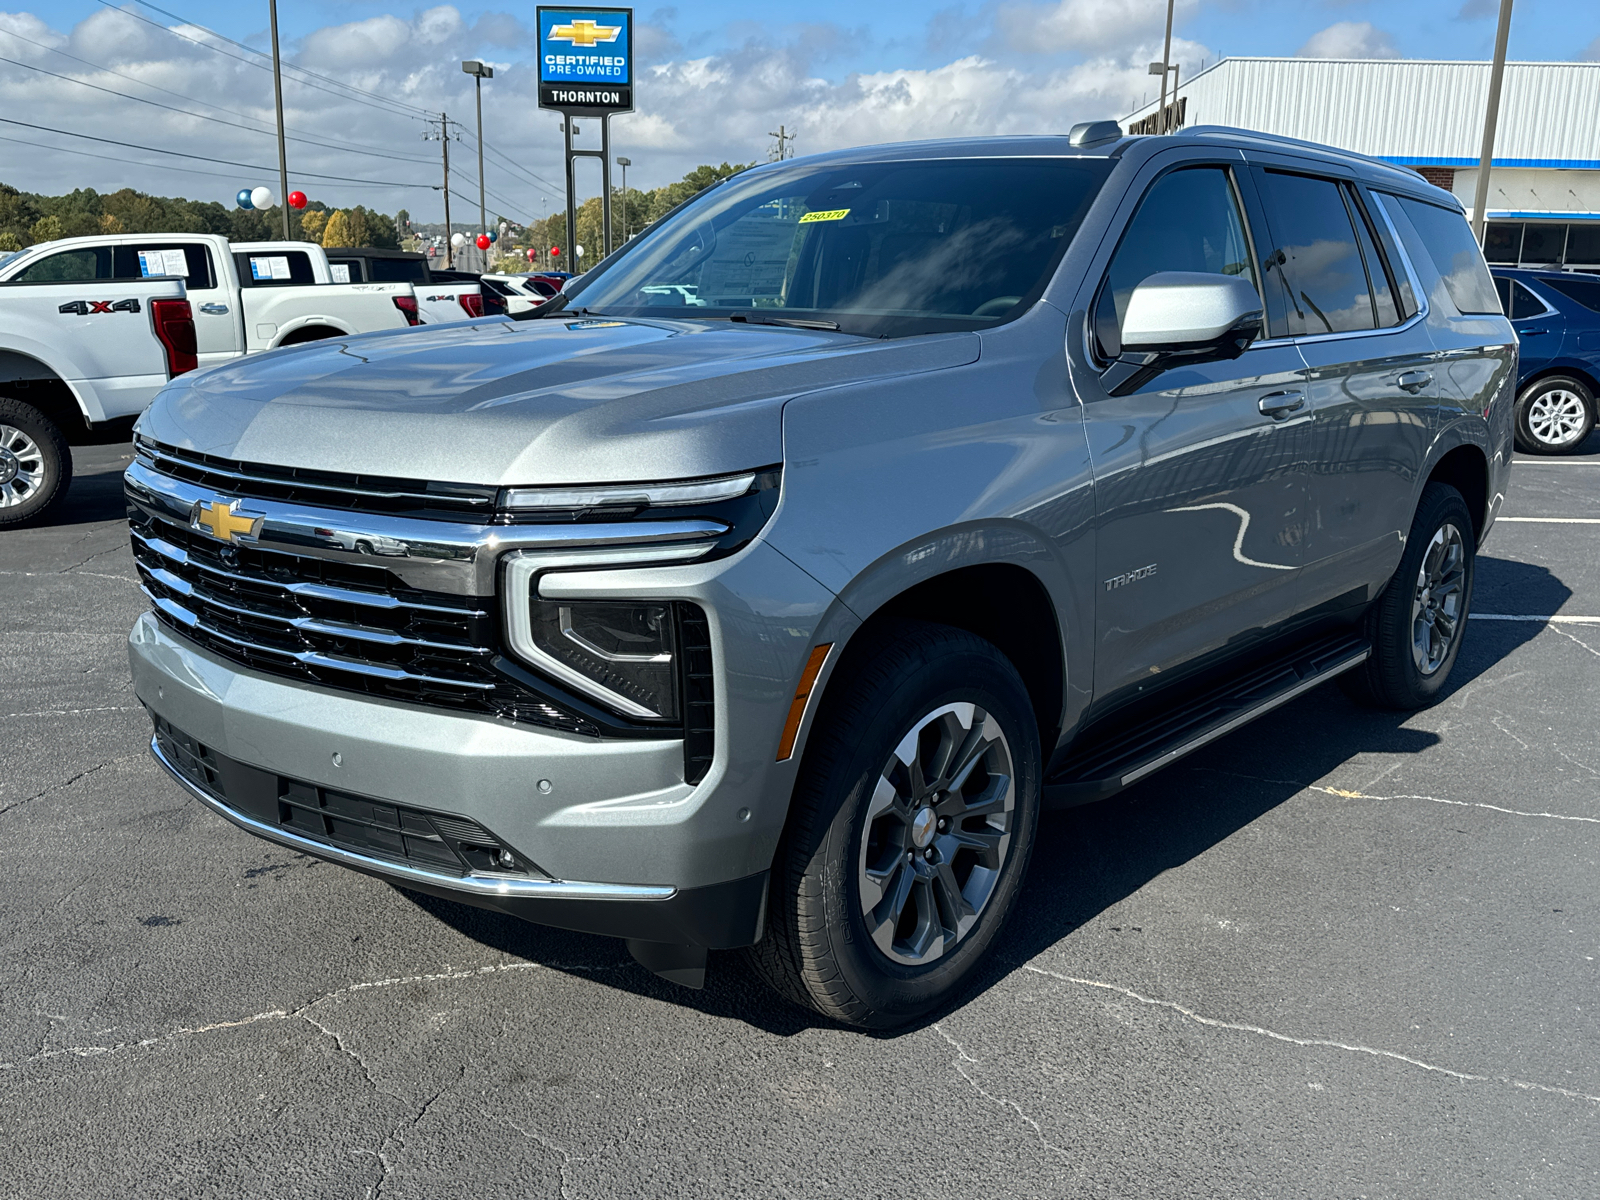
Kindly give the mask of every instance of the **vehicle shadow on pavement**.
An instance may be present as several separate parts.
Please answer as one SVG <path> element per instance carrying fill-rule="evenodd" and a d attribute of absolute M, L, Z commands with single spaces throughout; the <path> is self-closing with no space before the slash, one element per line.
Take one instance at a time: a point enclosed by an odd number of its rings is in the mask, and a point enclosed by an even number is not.
<path fill-rule="evenodd" d="M 1406 727 L 1411 713 L 1374 711 L 1354 704 L 1335 686 L 1323 686 L 1107 802 L 1043 815 L 1027 883 L 988 963 L 958 1001 L 903 1030 L 868 1036 L 895 1037 L 924 1028 L 976 997 L 1160 875 L 1193 860 L 1361 753 L 1418 754 L 1440 743 L 1439 734 Z M 737 953 L 712 953 L 703 992 L 678 988 L 628 961 L 619 941 L 534 926 L 517 919 L 414 893 L 404 893 L 413 902 L 464 935 L 497 950 L 592 979 L 598 983 L 744 1023 L 781 1037 L 832 1022 L 784 1003 L 768 990 Z M 1479 559 L 1474 608 L 1488 595 L 1514 597 L 1520 611 L 1555 612 L 1572 592 L 1546 568 L 1486 556 Z M 1541 631 L 1541 623 L 1472 622 L 1443 700 L 1467 686 Z M 1250 779 L 1227 787 L 1221 770 Z"/>
<path fill-rule="evenodd" d="M 127 504 L 124 493 L 123 472 L 132 460 L 131 450 L 126 449 L 128 437 L 125 433 L 117 444 L 73 445 L 74 475 L 65 499 L 43 519 L 36 522 L 31 528 L 47 529 L 127 519 Z"/>

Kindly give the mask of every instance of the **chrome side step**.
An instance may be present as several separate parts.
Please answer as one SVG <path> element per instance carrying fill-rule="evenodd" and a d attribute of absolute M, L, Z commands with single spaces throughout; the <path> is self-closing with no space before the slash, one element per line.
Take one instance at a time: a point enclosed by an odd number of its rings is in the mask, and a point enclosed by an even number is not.
<path fill-rule="evenodd" d="M 1365 661 L 1372 651 L 1369 642 L 1354 634 L 1338 634 L 1301 648 L 1289 657 L 1256 668 L 1224 684 L 1134 724 L 1120 727 L 1103 741 L 1093 728 L 1085 732 L 1083 743 L 1044 784 L 1043 799 L 1045 809 L 1067 808 L 1104 799 Z"/>

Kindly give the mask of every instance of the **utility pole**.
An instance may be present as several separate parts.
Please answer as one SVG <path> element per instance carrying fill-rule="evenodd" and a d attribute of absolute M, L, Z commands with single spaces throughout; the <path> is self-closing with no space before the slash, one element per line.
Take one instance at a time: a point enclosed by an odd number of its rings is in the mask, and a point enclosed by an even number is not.
<path fill-rule="evenodd" d="M 285 140 L 278 29 L 276 10 L 276 0 L 269 0 L 275 103 L 277 123 L 277 134 L 280 175 L 280 192 L 279 201 L 282 213 L 283 236 L 285 241 L 290 240 L 290 228 Z"/>
<path fill-rule="evenodd" d="M 1512 10 L 1512 0 L 1501 0 L 1496 40 L 1484 126 L 1479 168 L 1474 197 L 1473 230 L 1481 245 L 1484 239 L 1491 170 Z"/>
<path fill-rule="evenodd" d="M 481 96 L 481 86 L 483 79 L 495 77 L 493 68 L 478 61 L 467 60 L 461 63 L 462 71 L 475 77 L 477 116 L 478 166 L 480 189 L 480 234 L 488 234 L 486 219 L 485 198 L 483 131 Z M 487 252 L 484 250 L 484 264 L 487 268 Z"/>
<path fill-rule="evenodd" d="M 453 247 L 451 241 L 451 234 L 448 143 L 451 138 L 449 130 L 451 123 L 445 113 L 441 112 L 438 122 L 439 132 L 436 138 L 432 131 L 433 121 L 428 121 L 429 131 L 423 135 L 425 140 L 440 140 L 443 160 L 443 187 L 445 224 L 445 247 L 446 269 L 453 269 Z"/>
<path fill-rule="evenodd" d="M 624 225 L 623 234 L 623 242 L 628 241 L 628 204 L 626 182 L 626 170 L 631 165 L 631 158 L 624 156 L 618 156 L 615 161 L 622 169 L 622 189 L 623 221 Z"/>
<path fill-rule="evenodd" d="M 786 125 L 780 124 L 779 131 L 769 132 L 769 136 L 778 139 L 777 161 L 782 161 L 793 156 L 792 146 L 786 150 L 786 143 L 793 143 L 796 139 L 796 135 L 786 135 Z"/>
<path fill-rule="evenodd" d="M 1170 51 L 1175 0 L 1168 0 L 1162 68 L 1162 79 L 1158 126 L 1160 133 L 1167 133 L 1166 108 L 1166 94 L 1167 76 L 1171 69 Z"/>

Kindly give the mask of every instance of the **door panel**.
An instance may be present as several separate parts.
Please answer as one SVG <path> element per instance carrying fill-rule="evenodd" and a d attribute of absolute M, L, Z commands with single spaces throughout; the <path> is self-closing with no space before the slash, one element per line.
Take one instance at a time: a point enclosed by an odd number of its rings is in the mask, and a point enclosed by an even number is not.
<path fill-rule="evenodd" d="M 1086 376 L 1080 391 L 1096 481 L 1097 521 L 1096 704 L 1115 704 L 1142 691 L 1172 670 L 1292 615 L 1305 521 L 1305 365 L 1291 344 L 1256 346 L 1235 359 L 1169 369 L 1129 396 L 1110 396 L 1100 375 Z M 1143 279 L 1162 271 L 1199 271 L 1260 279 L 1233 171 L 1223 164 L 1186 164 L 1157 178 L 1145 192 L 1116 247 L 1092 305 L 1089 340 L 1102 367 L 1111 359 L 1130 294 Z"/>
<path fill-rule="evenodd" d="M 1262 398 L 1305 390 L 1307 373 L 1292 345 L 1253 348 L 1236 360 L 1170 371 L 1130 397 L 1103 396 L 1085 405 L 1086 425 L 1096 481 L 1098 513 L 1096 695 L 1107 700 L 1153 684 L 1159 675 L 1254 631 L 1263 631 L 1293 616 L 1298 606 L 1296 589 L 1306 525 L 1305 439 L 1310 417 L 1296 413 L 1275 419 L 1260 412 Z"/>

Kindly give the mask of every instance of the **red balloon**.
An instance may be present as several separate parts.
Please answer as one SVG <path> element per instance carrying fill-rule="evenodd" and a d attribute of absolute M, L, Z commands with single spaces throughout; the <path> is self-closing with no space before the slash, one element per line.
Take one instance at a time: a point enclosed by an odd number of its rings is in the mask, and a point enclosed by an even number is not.
<path fill-rule="evenodd" d="M 550 251 L 550 254 L 554 257 L 559 257 L 561 253 L 561 250 L 559 246 L 553 246 Z"/>
<path fill-rule="evenodd" d="M 304 193 L 297 190 L 289 193 L 287 200 L 289 206 L 297 210 L 305 208 L 307 202 L 307 198 Z"/>
<path fill-rule="evenodd" d="M 526 253 L 528 260 L 531 262 L 535 261 L 537 256 L 537 251 L 531 247 Z"/>
<path fill-rule="evenodd" d="M 487 250 L 491 244 L 490 238 L 485 234 L 480 234 L 476 240 L 477 247 L 481 250 Z"/>

